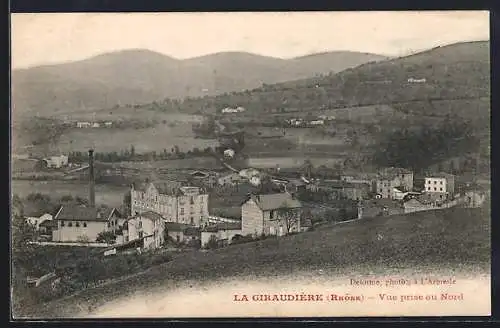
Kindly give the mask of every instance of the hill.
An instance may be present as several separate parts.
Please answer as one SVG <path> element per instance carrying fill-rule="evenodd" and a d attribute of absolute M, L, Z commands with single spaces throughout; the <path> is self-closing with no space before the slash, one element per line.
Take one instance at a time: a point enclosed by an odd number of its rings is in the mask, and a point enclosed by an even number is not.
<path fill-rule="evenodd" d="M 197 104 L 195 106 L 186 101 L 185 108 L 204 108 L 215 110 L 225 106 L 242 106 L 254 112 L 274 112 L 281 109 L 303 111 L 308 111 L 350 107 L 378 104 L 388 104 L 401 111 L 429 115 L 444 115 L 451 112 L 469 117 L 489 116 L 490 78 L 490 51 L 489 42 L 481 41 L 454 44 L 436 48 L 409 56 L 376 62 L 369 62 L 340 72 L 317 77 L 264 86 L 247 92 L 237 92 L 205 99 L 191 100 Z"/>
<path fill-rule="evenodd" d="M 224 52 L 183 60 L 178 60 L 149 50 L 126 50 L 100 55 L 81 61 L 16 70 L 12 71 L 12 97 L 16 113 L 30 113 L 51 114 L 58 111 L 65 112 L 81 109 L 92 109 L 109 108 L 119 104 L 139 104 L 162 100 L 166 98 L 178 98 L 204 96 L 255 88 L 265 83 L 274 83 L 309 77 L 324 73 L 335 72 L 370 61 L 386 59 L 385 57 L 373 54 L 342 52 L 332 52 L 287 60 L 240 52 Z"/>
<path fill-rule="evenodd" d="M 187 281 L 210 281 L 220 278 L 236 277 L 240 279 L 264 277 L 280 277 L 304 270 L 313 276 L 320 271 L 331 277 L 371 274 L 401 274 L 405 269 L 417 273 L 437 274 L 441 272 L 445 275 L 465 273 L 490 273 L 490 209 L 486 207 L 479 209 L 464 209 L 458 208 L 385 217 L 368 218 L 339 225 L 323 227 L 314 231 L 280 238 L 271 238 L 261 241 L 231 246 L 215 251 L 184 254 L 170 262 L 150 269 L 142 274 L 86 291 L 72 297 L 44 304 L 26 315 L 51 318 L 73 316 L 83 310 L 78 304 L 89 304 L 95 308 L 109 301 L 143 292 L 165 288 L 174 288 Z"/>

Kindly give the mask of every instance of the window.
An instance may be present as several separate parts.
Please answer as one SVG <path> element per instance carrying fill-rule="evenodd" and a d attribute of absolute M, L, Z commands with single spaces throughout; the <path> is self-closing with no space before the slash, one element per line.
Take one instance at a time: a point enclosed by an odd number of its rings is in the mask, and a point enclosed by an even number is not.
<path fill-rule="evenodd" d="M 138 234 L 139 238 L 142 238 L 143 237 L 143 233 L 141 230 Z"/>
<path fill-rule="evenodd" d="M 80 223 L 78 222 L 76 222 L 75 226 L 78 227 L 80 227 Z"/>
<path fill-rule="evenodd" d="M 111 225 L 111 223 L 109 221 L 107 224 L 108 229 Z"/>
<path fill-rule="evenodd" d="M 438 188 L 434 187 L 434 191 L 438 190 L 436 189 Z"/>
<path fill-rule="evenodd" d="M 380 193 L 384 192 L 383 191 L 383 189 L 380 189 Z"/>
<path fill-rule="evenodd" d="M 437 181 L 435 179 L 434 184 L 437 184 Z"/>
<path fill-rule="evenodd" d="M 428 187 L 427 190 L 430 191 L 431 189 L 431 187 Z"/>
<path fill-rule="evenodd" d="M 142 229 L 142 221 L 139 221 L 138 225 L 140 229 L 141 227 Z"/>
<path fill-rule="evenodd" d="M 65 221 L 61 221 L 61 227 L 64 227 L 65 225 Z"/>
<path fill-rule="evenodd" d="M 72 223 L 71 220 L 68 224 L 68 227 L 72 227 Z"/>
<path fill-rule="evenodd" d="M 190 224 L 193 225 L 194 225 L 194 219 L 192 216 L 190 219 Z"/>
<path fill-rule="evenodd" d="M 190 198 L 190 204 L 194 204 L 194 198 L 192 195 Z"/>
<path fill-rule="evenodd" d="M 443 181 L 440 181 L 441 186 L 443 183 Z"/>
<path fill-rule="evenodd" d="M 118 225 L 118 220 L 116 218 L 115 223 L 115 225 Z"/>
<path fill-rule="evenodd" d="M 443 191 L 443 188 L 440 188 L 440 191 Z"/>
<path fill-rule="evenodd" d="M 83 227 L 87 227 L 87 223 L 84 222 L 83 225 Z"/>
<path fill-rule="evenodd" d="M 184 208 L 180 208 L 180 214 L 183 215 L 184 215 Z"/>

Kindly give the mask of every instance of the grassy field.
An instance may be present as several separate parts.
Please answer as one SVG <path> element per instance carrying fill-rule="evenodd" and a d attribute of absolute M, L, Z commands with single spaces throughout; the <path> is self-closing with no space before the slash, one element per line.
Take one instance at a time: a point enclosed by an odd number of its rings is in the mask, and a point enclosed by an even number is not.
<path fill-rule="evenodd" d="M 320 229 L 302 234 L 285 237 L 280 239 L 272 238 L 257 242 L 232 246 L 211 252 L 193 252 L 164 265 L 156 266 L 138 276 L 112 284 L 85 291 L 71 298 L 45 304 L 35 309 L 27 309 L 27 316 L 44 318 L 69 317 L 79 314 L 82 310 L 81 304 L 90 304 L 94 308 L 116 299 L 133 295 L 142 292 L 176 286 L 188 280 L 210 281 L 225 277 L 273 277 L 290 274 L 303 270 L 311 273 L 321 269 L 333 276 L 345 274 L 390 273 L 400 273 L 406 270 L 428 272 L 442 272 L 447 269 L 454 273 L 463 272 L 489 273 L 491 252 L 490 245 L 490 208 L 476 209 L 457 209 L 423 212 L 400 216 L 370 218 L 334 226 L 324 226 Z"/>
<path fill-rule="evenodd" d="M 11 189 L 12 187 L 12 194 L 16 194 L 23 198 L 32 193 L 40 193 L 49 195 L 54 199 L 60 198 L 62 196 L 66 195 L 79 196 L 88 200 L 88 184 L 84 182 L 42 181 L 18 180 L 12 180 Z M 109 206 L 120 206 L 122 203 L 124 193 L 129 189 L 126 187 L 120 187 L 107 184 L 97 184 L 95 187 L 96 204 L 105 204 Z"/>

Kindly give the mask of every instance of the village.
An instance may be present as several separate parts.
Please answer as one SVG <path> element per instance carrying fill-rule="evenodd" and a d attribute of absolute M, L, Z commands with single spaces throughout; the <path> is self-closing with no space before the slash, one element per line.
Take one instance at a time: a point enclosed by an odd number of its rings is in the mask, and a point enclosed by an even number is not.
<path fill-rule="evenodd" d="M 338 223 L 370 217 L 407 214 L 422 211 L 436 210 L 458 206 L 465 207 L 480 207 L 487 196 L 483 188 L 473 182 L 459 183 L 453 174 L 441 172 L 426 176 L 422 181 L 416 181 L 412 171 L 404 168 L 386 168 L 376 172 L 345 172 L 336 179 L 323 179 L 312 176 L 310 172 L 280 172 L 280 169 L 261 170 L 250 168 L 239 170 L 224 162 L 224 158 L 230 158 L 235 155 L 233 150 L 227 148 L 221 161 L 228 171 L 216 173 L 199 170 L 191 172 L 189 180 L 170 180 L 146 181 L 130 184 L 130 203 L 119 208 L 95 205 L 95 182 L 93 150 L 89 150 L 89 164 L 82 168 L 88 171 L 88 204 L 79 205 L 69 204 L 61 205 L 55 213 L 24 213 L 25 220 L 37 231 L 35 243 L 42 245 L 74 245 L 103 248 L 103 255 L 108 256 L 122 251 L 135 252 L 182 245 L 200 249 L 224 247 L 238 242 L 255 240 L 267 236 L 281 236 L 305 232 L 332 220 Z M 69 166 L 67 156 L 50 158 L 49 165 L 56 167 Z M 208 204 L 220 203 L 216 208 Z"/>

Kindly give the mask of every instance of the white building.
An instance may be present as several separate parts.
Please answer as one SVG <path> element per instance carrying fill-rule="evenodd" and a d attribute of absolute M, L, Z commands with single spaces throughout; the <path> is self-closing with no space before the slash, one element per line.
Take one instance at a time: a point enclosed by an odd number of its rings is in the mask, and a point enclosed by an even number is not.
<path fill-rule="evenodd" d="M 133 216 L 144 212 L 151 211 L 159 214 L 164 217 L 167 222 L 174 222 L 200 226 L 208 217 L 208 201 L 209 195 L 199 187 L 183 187 L 179 182 L 155 183 L 150 183 L 144 184 L 133 184 L 131 187 L 131 212 Z"/>
<path fill-rule="evenodd" d="M 235 151 L 232 149 L 226 149 L 224 152 L 224 157 L 229 158 L 233 158 L 235 154 Z"/>
<path fill-rule="evenodd" d="M 52 156 L 48 158 L 43 159 L 43 160 L 49 168 L 60 168 L 68 165 L 68 156 L 64 155 L 59 155 L 61 156 Z"/>
<path fill-rule="evenodd" d="M 134 240 L 144 238 L 144 248 L 156 249 L 162 246 L 164 239 L 164 219 L 160 214 L 149 211 L 134 216 L 126 221 L 123 227 L 124 242 L 128 242 Z"/>
<path fill-rule="evenodd" d="M 96 122 L 92 124 L 92 128 L 99 128 L 100 126 L 100 124 Z"/>
<path fill-rule="evenodd" d="M 232 240 L 234 236 L 242 234 L 241 225 L 241 221 L 234 223 L 220 223 L 208 226 L 204 228 L 201 232 L 201 244 L 204 248 L 212 237 L 215 236 L 216 240 L 224 246 L 225 245 L 231 244 Z"/>
<path fill-rule="evenodd" d="M 424 189 L 424 193 L 432 194 L 437 197 L 441 199 L 445 199 L 450 197 L 454 195 L 455 190 L 454 175 L 446 173 L 439 173 L 425 178 Z"/>
<path fill-rule="evenodd" d="M 89 122 L 77 122 L 77 128 L 87 128 L 91 127 L 91 123 Z"/>

